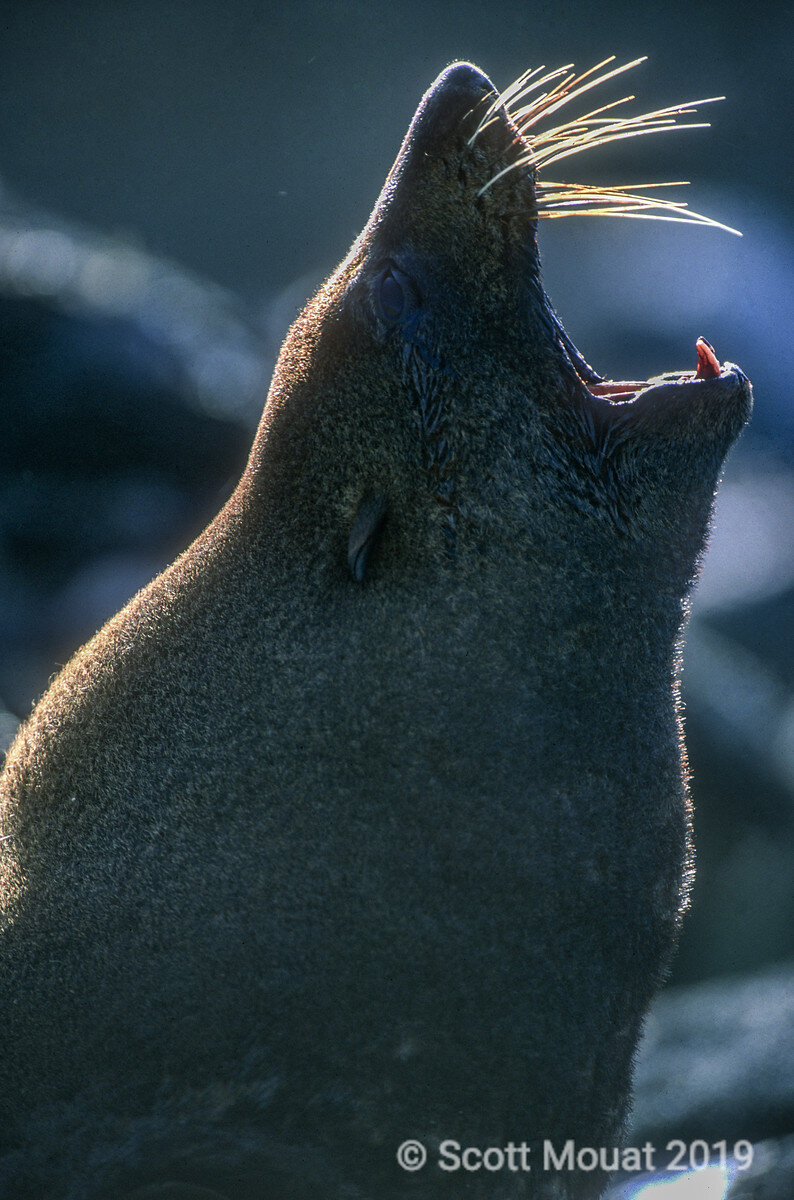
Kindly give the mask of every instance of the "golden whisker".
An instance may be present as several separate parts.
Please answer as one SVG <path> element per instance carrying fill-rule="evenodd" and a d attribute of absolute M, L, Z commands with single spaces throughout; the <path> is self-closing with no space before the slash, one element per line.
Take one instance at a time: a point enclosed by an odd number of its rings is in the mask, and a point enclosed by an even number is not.
<path fill-rule="evenodd" d="M 630 117 L 613 112 L 636 99 L 630 94 L 551 127 L 541 126 L 553 114 L 591 90 L 647 61 L 642 57 L 614 67 L 614 54 L 578 75 L 571 64 L 548 73 L 544 66 L 526 72 L 494 99 L 470 140 L 472 144 L 480 132 L 496 119 L 499 108 L 503 105 L 524 141 L 524 150 L 509 164 L 501 169 L 479 190 L 480 197 L 509 172 L 527 168 L 538 173 L 561 160 L 616 141 L 679 130 L 709 128 L 709 122 L 683 122 L 679 119 L 695 115 L 701 106 L 721 101 L 725 97 L 712 97 L 666 106 Z M 685 202 L 644 195 L 640 192 L 685 185 L 682 181 L 612 187 L 540 182 L 536 182 L 538 215 L 546 218 L 579 215 L 619 216 L 703 224 L 738 234 L 737 230 L 689 209 Z"/>
<path fill-rule="evenodd" d="M 499 108 L 503 106 L 508 110 L 511 103 L 522 98 L 534 89 L 564 74 L 571 69 L 572 63 L 548 73 L 528 86 L 528 81 L 545 69 L 545 65 L 525 72 L 502 92 L 496 96 L 484 115 L 474 132 L 468 140 L 468 145 L 472 145 L 482 130 L 492 123 Z"/>
<path fill-rule="evenodd" d="M 560 183 L 538 184 L 538 218 L 547 218 L 585 215 L 592 216 L 619 216 L 648 219 L 673 220 L 684 223 L 700 224 L 722 229 L 741 236 L 737 230 L 702 214 L 689 210 L 685 202 L 638 194 L 639 187 L 646 190 L 685 185 L 686 181 L 608 187 Z"/>
<path fill-rule="evenodd" d="M 688 210 L 685 215 L 672 216 L 662 212 L 648 212 L 622 211 L 611 208 L 602 209 L 585 209 L 566 212 L 561 211 L 542 213 L 538 216 L 550 218 L 576 216 L 621 217 L 625 219 L 640 219 L 701 225 L 719 229 L 737 236 L 742 237 L 741 231 L 701 214 Z"/>
<path fill-rule="evenodd" d="M 646 57 L 639 58 L 603 74 L 581 86 L 575 86 L 599 69 L 613 61 L 616 56 L 612 56 L 595 67 L 574 78 L 552 105 L 544 105 L 541 111 L 537 111 L 531 106 L 524 110 L 518 110 L 512 114 L 522 133 L 538 122 L 541 116 L 546 116 L 581 96 L 593 88 L 625 72 L 646 61 Z"/>
<path fill-rule="evenodd" d="M 542 145 L 549 141 L 557 139 L 580 128 L 583 130 L 596 123 L 596 119 L 607 123 L 607 118 L 600 118 L 599 114 L 615 108 L 634 100 L 635 95 L 629 95 L 618 100 L 611 102 L 577 118 L 573 118 L 569 121 L 545 131 L 541 131 L 532 138 L 533 148 Z"/>
<path fill-rule="evenodd" d="M 676 132 L 710 127 L 708 122 L 677 125 L 672 121 L 667 122 L 657 122 L 644 126 L 629 128 L 624 124 L 600 131 L 596 130 L 571 140 L 560 147 L 551 147 L 547 153 L 541 156 L 529 155 L 524 158 L 523 163 L 539 169 L 584 151 L 616 141 L 657 133 Z"/>
<path fill-rule="evenodd" d="M 683 115 L 695 115 L 696 106 L 719 101 L 725 97 L 713 97 L 658 109 L 648 113 L 610 120 L 593 116 L 574 120 L 567 126 L 559 126 L 529 141 L 529 149 L 516 163 L 523 165 L 528 164 L 539 168 L 541 164 L 556 161 L 556 156 L 562 151 L 571 148 L 584 149 L 613 140 L 616 133 L 632 135 L 632 131 L 645 132 L 664 131 L 671 128 L 682 129 L 705 128 L 710 126 L 705 122 L 676 125 L 675 117 Z M 537 146 L 548 145 L 541 154 L 536 153 Z M 547 145 L 550 140 L 556 144 Z M 594 114 L 604 110 L 594 110 Z"/>

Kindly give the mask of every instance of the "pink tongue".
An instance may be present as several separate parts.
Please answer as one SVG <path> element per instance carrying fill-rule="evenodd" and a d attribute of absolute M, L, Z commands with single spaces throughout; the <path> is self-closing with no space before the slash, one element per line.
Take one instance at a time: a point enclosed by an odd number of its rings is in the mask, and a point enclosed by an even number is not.
<path fill-rule="evenodd" d="M 592 383 L 587 386 L 592 394 L 599 396 L 605 396 L 609 398 L 636 392 L 646 387 L 645 381 L 626 381 L 616 382 L 611 381 L 603 383 Z"/>
<path fill-rule="evenodd" d="M 721 371 L 720 365 L 717 359 L 712 346 L 703 337 L 699 337 L 696 344 L 697 358 L 697 368 L 695 376 L 698 379 L 706 379 L 718 377 Z"/>

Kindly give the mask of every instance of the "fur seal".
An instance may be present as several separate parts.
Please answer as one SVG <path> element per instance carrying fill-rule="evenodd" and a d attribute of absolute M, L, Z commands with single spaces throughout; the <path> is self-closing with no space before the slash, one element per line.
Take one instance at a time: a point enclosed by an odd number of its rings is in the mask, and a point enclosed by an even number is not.
<path fill-rule="evenodd" d="M 597 1197 L 605 1172 L 543 1169 L 542 1144 L 618 1147 L 625 1128 L 633 1053 L 644 1012 L 668 965 L 685 903 L 692 856 L 675 682 L 682 623 L 723 459 L 750 414 L 750 384 L 702 343 L 698 370 L 631 387 L 600 382 L 566 336 L 540 285 L 535 170 L 507 170 L 527 147 L 486 77 L 465 62 L 446 69 L 424 97 L 365 231 L 288 333 L 248 465 L 234 496 L 195 544 L 105 627 L 63 670 L 18 736 L 2 776 L 2 1194 L 7 1197 L 229 1196 L 284 1200 L 396 1200 L 406 1196 Z M 450 1172 L 438 1163 L 446 1139 L 482 1149 L 525 1143 L 532 1170 Z M 410 1174 L 398 1166 L 396 1149 L 412 1137 L 426 1148 L 428 1165 Z"/>

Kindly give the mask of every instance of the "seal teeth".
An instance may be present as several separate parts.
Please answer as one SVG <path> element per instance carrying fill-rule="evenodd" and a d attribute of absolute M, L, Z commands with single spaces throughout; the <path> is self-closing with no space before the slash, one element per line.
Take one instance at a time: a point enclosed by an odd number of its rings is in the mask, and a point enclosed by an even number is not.
<path fill-rule="evenodd" d="M 720 364 L 710 343 L 704 337 L 699 337 L 696 344 L 697 358 L 697 367 L 695 376 L 698 380 L 718 377 L 721 373 Z"/>

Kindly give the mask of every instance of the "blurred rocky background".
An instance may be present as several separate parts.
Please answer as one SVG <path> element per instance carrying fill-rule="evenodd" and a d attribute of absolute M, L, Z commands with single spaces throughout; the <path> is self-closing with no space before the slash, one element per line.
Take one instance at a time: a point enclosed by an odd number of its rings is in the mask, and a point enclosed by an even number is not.
<path fill-rule="evenodd" d="M 526 67 L 650 56 L 609 99 L 635 91 L 643 108 L 726 93 L 727 101 L 708 110 L 713 129 L 639 141 L 575 160 L 567 177 L 609 183 L 689 178 L 691 206 L 743 231 L 745 237 L 678 225 L 608 220 L 545 221 L 540 231 L 547 289 L 576 343 L 596 368 L 617 379 L 695 366 L 695 339 L 702 334 L 751 376 L 757 397 L 754 422 L 728 465 L 688 639 L 684 683 L 698 846 L 698 880 L 671 983 L 651 1015 L 639 1065 L 634 1139 L 756 1143 L 755 1166 L 739 1174 L 730 1162 L 701 1173 L 686 1196 L 779 1200 L 794 1192 L 794 1015 L 794 401 L 792 397 L 792 176 L 790 165 L 794 11 L 780 2 L 755 7 L 672 0 L 663 7 L 585 0 L 370 3 L 133 0 L 121 6 L 95 0 L 2 0 L 0 27 L 0 751 L 61 663 L 189 541 L 227 497 L 242 469 L 282 334 L 308 292 L 341 257 L 365 221 L 423 89 L 450 60 L 472 58 L 503 88 Z M 622 1183 L 620 1196 L 684 1196 L 681 1178 Z"/>

